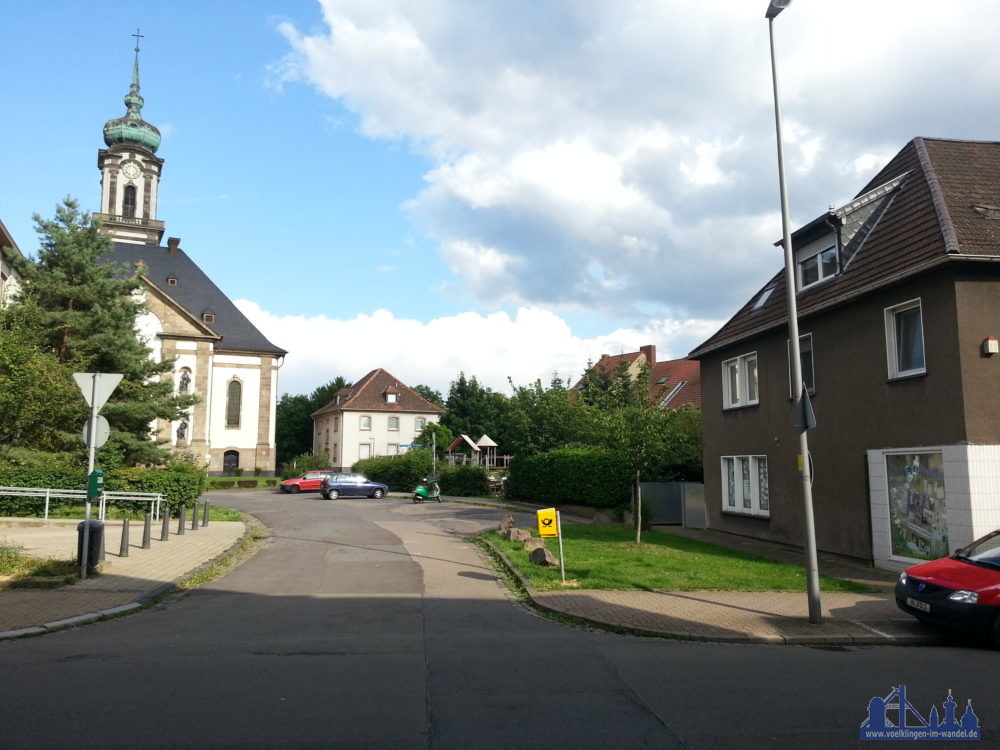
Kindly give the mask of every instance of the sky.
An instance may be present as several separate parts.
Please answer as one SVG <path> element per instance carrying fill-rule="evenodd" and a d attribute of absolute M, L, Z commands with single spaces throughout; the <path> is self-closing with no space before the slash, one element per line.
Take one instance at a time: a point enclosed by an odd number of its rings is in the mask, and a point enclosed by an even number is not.
<path fill-rule="evenodd" d="M 96 162 L 104 121 L 123 116 L 138 29 L 144 117 L 163 134 L 159 217 L 185 250 L 272 342 L 288 351 L 279 378 L 280 393 L 306 393 L 340 375 L 352 381 L 381 366 L 409 385 L 426 384 L 444 393 L 461 371 L 497 391 L 557 376 L 575 382 L 589 361 L 654 344 L 659 360 L 681 358 L 712 334 L 782 267 L 781 230 L 766 0 L 336 0 L 0 0 L 5 39 L 0 51 L 4 120 L 0 133 L 0 218 L 29 257 L 38 248 L 32 214 L 48 217 L 67 194 L 92 211 L 99 209 L 100 187 Z M 913 136 L 997 141 L 1000 136 L 1000 51 L 996 0 L 797 0 L 774 21 L 792 227 L 801 226 L 852 197 Z"/>

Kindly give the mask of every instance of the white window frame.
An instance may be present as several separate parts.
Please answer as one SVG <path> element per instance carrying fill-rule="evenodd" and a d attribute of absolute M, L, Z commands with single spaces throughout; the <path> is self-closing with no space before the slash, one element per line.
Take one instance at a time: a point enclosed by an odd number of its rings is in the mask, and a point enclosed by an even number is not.
<path fill-rule="evenodd" d="M 757 352 L 751 352 L 722 362 L 723 392 L 723 405 L 725 409 L 740 408 L 759 404 L 759 378 L 757 364 Z M 752 377 L 747 376 L 752 372 Z"/>
<path fill-rule="evenodd" d="M 897 379 L 926 374 L 926 356 L 925 339 L 923 333 L 923 319 L 921 298 L 917 298 L 900 304 L 885 308 L 884 313 L 888 375 L 889 379 Z M 908 312 L 915 309 L 919 312 L 920 331 L 919 329 L 921 362 L 918 367 L 903 370 L 900 366 L 899 355 L 899 348 L 897 338 L 897 321 L 900 314 Z"/>
<path fill-rule="evenodd" d="M 763 455 L 736 455 L 721 457 L 721 499 L 723 512 L 760 518 L 770 518 L 769 495 L 769 475 L 767 465 L 767 457 Z M 730 480 L 730 470 L 732 474 L 732 484 Z"/>
<path fill-rule="evenodd" d="M 372 428 L 372 419 L 370 415 L 361 415 L 359 418 L 359 430 L 364 431 L 370 431 Z"/>
<path fill-rule="evenodd" d="M 388 417 L 387 428 L 388 431 L 399 431 L 400 418 L 396 416 Z"/>
<path fill-rule="evenodd" d="M 804 364 L 802 370 L 803 383 L 810 395 L 815 395 L 816 390 L 815 383 L 815 352 L 812 333 L 800 335 L 800 354 L 805 352 L 806 339 L 808 342 L 808 350 L 812 356 L 809 360 L 810 365 L 808 375 Z M 793 394 L 792 360 L 792 356 L 790 338 L 786 342 L 788 361 L 789 398 L 795 398 L 797 394 Z"/>
<path fill-rule="evenodd" d="M 796 264 L 798 285 L 800 290 L 812 287 L 836 276 L 838 272 L 837 249 L 836 243 L 831 246 L 805 256 L 800 259 Z M 806 263 L 812 259 L 816 259 L 817 269 L 817 279 L 806 284 L 803 278 L 803 268 Z M 832 271 L 827 273 L 824 272 L 823 256 L 833 251 L 834 267 Z"/>
<path fill-rule="evenodd" d="M 415 429 L 418 434 L 425 428 L 427 420 L 423 417 L 415 417 Z"/>
<path fill-rule="evenodd" d="M 398 394 L 394 393 L 386 393 L 386 400 L 388 404 L 394 404 L 398 402 Z"/>

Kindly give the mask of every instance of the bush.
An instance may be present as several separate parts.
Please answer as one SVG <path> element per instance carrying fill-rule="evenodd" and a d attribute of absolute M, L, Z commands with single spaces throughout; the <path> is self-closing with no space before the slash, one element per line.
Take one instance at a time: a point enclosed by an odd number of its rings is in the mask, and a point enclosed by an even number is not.
<path fill-rule="evenodd" d="M 167 507 L 176 508 L 181 504 L 192 505 L 201 495 L 205 487 L 206 477 L 201 473 L 183 470 L 126 468 L 105 471 L 105 490 L 113 491 L 163 494 Z M 0 486 L 64 489 L 87 489 L 86 469 L 51 468 L 47 469 L 13 468 L 2 468 L 0 472 Z M 39 516 L 44 514 L 44 498 L 8 496 L 0 496 L 0 515 L 19 516 Z M 115 505 L 124 509 L 143 512 L 149 507 L 147 502 L 124 502 Z"/>
<path fill-rule="evenodd" d="M 443 495 L 466 497 L 484 496 L 489 494 L 489 483 L 486 470 L 481 467 L 467 466 L 457 466 L 453 467 L 444 467 L 440 473 L 440 487 Z"/>
<path fill-rule="evenodd" d="M 353 465 L 352 470 L 363 474 L 371 480 L 386 484 L 390 491 L 409 492 L 430 473 L 432 465 L 430 451 L 418 449 L 393 457 L 380 457 L 360 460 Z"/>
<path fill-rule="evenodd" d="M 528 499 L 554 504 L 559 503 L 585 505 L 604 508 L 618 507 L 629 502 L 632 474 L 622 453 L 602 448 L 577 447 L 559 449 L 532 456 L 515 457 L 511 462 L 506 489 L 507 497 Z"/>

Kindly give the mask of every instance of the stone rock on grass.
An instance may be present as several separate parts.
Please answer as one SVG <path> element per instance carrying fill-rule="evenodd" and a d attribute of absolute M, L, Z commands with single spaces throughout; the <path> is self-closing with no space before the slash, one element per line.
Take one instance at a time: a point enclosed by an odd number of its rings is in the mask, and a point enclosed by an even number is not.
<path fill-rule="evenodd" d="M 531 533 L 527 530 L 514 527 L 509 530 L 508 537 L 511 541 L 517 541 L 526 542 L 532 538 Z"/>
<path fill-rule="evenodd" d="M 544 549 L 545 543 L 543 539 L 531 538 L 524 541 L 524 550 L 530 552 L 536 549 Z"/>
<path fill-rule="evenodd" d="M 529 558 L 534 564 L 546 567 L 553 567 L 559 564 L 558 560 L 553 556 L 551 552 L 543 547 L 531 551 Z"/>

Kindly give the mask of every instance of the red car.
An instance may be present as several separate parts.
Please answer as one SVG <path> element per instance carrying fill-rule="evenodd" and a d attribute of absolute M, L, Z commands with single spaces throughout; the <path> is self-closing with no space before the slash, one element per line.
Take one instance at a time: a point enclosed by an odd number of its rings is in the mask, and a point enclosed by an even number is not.
<path fill-rule="evenodd" d="M 901 609 L 922 621 L 987 636 L 995 647 L 1000 648 L 1000 530 L 996 530 L 948 557 L 919 564 L 908 569 L 901 574 L 895 588 L 896 603 Z"/>
<path fill-rule="evenodd" d="M 319 491 L 322 480 L 329 475 L 335 473 L 333 470 L 311 470 L 299 476 L 284 480 L 280 483 L 279 487 L 282 492 L 291 493 L 297 493 L 301 491 Z"/>

